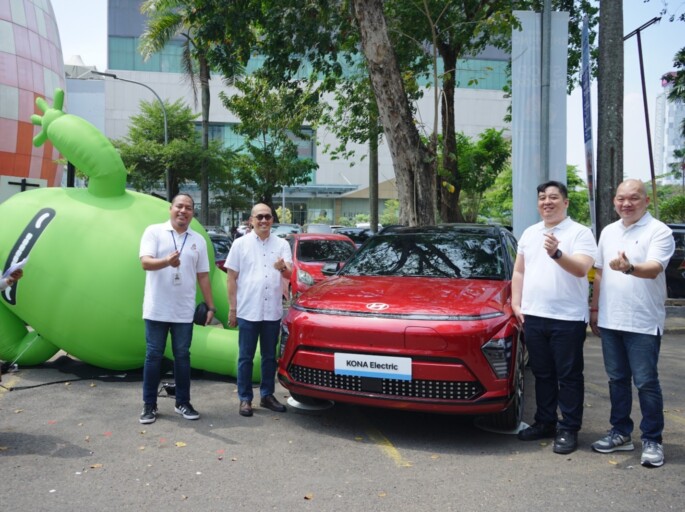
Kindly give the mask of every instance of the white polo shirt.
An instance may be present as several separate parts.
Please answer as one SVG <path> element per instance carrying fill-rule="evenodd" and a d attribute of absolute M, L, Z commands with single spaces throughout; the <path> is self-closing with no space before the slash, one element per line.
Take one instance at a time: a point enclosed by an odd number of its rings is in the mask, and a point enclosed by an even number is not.
<path fill-rule="evenodd" d="M 556 261 L 551 258 L 544 249 L 544 234 L 552 232 L 559 241 L 559 250 L 568 255 L 580 254 L 588 256 L 594 260 L 596 256 L 597 246 L 591 230 L 568 217 L 553 228 L 546 228 L 542 221 L 526 229 L 519 240 L 517 253 L 523 255 L 525 264 L 522 292 L 521 310 L 523 314 L 555 319 L 573 321 L 588 321 L 589 283 L 587 277 L 578 278 L 561 268 Z"/>
<path fill-rule="evenodd" d="M 170 221 L 160 224 L 155 224 L 147 227 L 141 239 L 139 257 L 147 256 L 162 258 L 177 250 L 181 251 L 180 257 L 181 265 L 177 268 L 169 266 L 155 271 L 146 271 L 146 279 L 142 318 L 156 321 L 185 323 L 192 322 L 195 308 L 197 273 L 209 272 L 209 263 L 205 239 L 198 233 L 188 228 L 185 234 L 178 234 L 173 228 Z M 180 284 L 176 284 L 175 276 L 180 273 Z"/>
<path fill-rule="evenodd" d="M 238 272 L 237 285 L 237 309 L 236 316 L 249 321 L 269 321 L 280 320 L 283 312 L 282 297 L 281 273 L 273 267 L 279 257 L 288 263 L 292 263 L 292 255 L 290 246 L 287 241 L 274 235 L 270 235 L 266 240 L 262 241 L 256 233 L 250 232 L 234 241 L 224 265 L 228 269 Z"/>
<path fill-rule="evenodd" d="M 675 250 L 675 244 L 671 229 L 661 222 L 653 218 L 648 211 L 640 220 L 626 228 L 621 219 L 605 227 L 600 236 L 598 254 L 595 266 L 602 269 L 599 299 L 598 325 L 605 328 L 623 331 L 655 335 L 664 332 L 665 313 L 665 302 L 667 295 L 665 275 L 663 271 L 654 279 L 645 279 L 609 269 L 609 261 L 617 257 L 619 251 L 625 251 L 628 260 L 634 264 L 650 261 L 657 261 L 664 270 Z"/>

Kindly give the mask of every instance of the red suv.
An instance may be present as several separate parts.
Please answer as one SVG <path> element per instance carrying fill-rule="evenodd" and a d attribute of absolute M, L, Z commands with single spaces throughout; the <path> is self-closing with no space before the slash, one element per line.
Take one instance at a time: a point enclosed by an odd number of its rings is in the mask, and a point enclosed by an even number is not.
<path fill-rule="evenodd" d="M 284 283 L 284 296 L 289 297 L 295 297 L 306 290 L 311 286 L 325 279 L 321 269 L 326 263 L 341 264 L 350 258 L 356 249 L 354 242 L 347 236 L 335 234 L 311 233 L 302 233 L 300 234 L 290 234 L 285 237 L 292 249 L 293 259 L 293 269 L 290 280 Z"/>
<path fill-rule="evenodd" d="M 321 399 L 360 405 L 455 414 L 490 415 L 492 427 L 509 430 L 516 428 L 522 418 L 525 350 L 521 328 L 511 308 L 511 279 L 516 251 L 516 240 L 507 229 L 497 226 L 463 224 L 412 228 L 390 228 L 368 240 L 334 276 L 312 287 L 294 302 L 282 324 L 281 349 L 278 378 L 294 399 L 303 402 Z M 334 271 L 337 264 L 329 264 L 323 271 Z"/>

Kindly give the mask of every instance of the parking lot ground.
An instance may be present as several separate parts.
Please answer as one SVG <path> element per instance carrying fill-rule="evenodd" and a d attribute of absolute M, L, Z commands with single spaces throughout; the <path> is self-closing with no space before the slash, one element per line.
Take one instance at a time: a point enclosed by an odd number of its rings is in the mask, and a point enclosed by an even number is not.
<path fill-rule="evenodd" d="M 666 412 L 665 448 L 666 465 L 652 470 L 639 466 L 640 442 L 634 451 L 604 455 L 591 452 L 590 445 L 608 429 L 609 401 L 598 337 L 590 336 L 586 344 L 586 406 L 579 451 L 565 456 L 552 453 L 551 442 L 519 442 L 514 435 L 492 433 L 477 428 L 470 417 L 423 414 L 337 405 L 324 411 L 306 412 L 291 408 L 284 415 L 257 408 L 252 418 L 239 417 L 235 382 L 232 378 L 200 373 L 193 376 L 192 403 L 203 417 L 189 422 L 173 412 L 173 398 L 159 397 L 160 418 L 153 425 L 140 425 L 141 372 L 115 372 L 94 368 L 62 355 L 48 363 L 3 376 L 3 385 L 14 390 L 0 389 L 0 501 L 3 510 L 59 511 L 74 510 L 174 510 L 449 511 L 605 511 L 682 510 L 685 499 L 685 394 L 683 390 L 685 359 L 685 335 L 678 332 L 663 336 L 660 369 Z M 532 376 L 527 371 L 525 420 L 532 423 L 534 404 Z M 279 386 L 276 396 L 285 399 L 288 392 Z M 634 401 L 635 418 L 639 424 L 639 405 Z"/>

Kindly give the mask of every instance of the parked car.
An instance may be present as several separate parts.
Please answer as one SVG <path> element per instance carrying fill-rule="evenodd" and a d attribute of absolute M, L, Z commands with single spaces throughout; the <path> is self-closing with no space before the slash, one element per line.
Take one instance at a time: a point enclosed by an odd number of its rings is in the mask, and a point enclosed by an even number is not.
<path fill-rule="evenodd" d="M 289 234 L 294 234 L 302 232 L 302 227 L 297 224 L 277 223 L 273 224 L 270 232 L 278 237 L 285 238 Z"/>
<path fill-rule="evenodd" d="M 349 237 L 338 234 L 325 234 L 303 233 L 287 235 L 286 239 L 292 248 L 293 260 L 293 269 L 290 280 L 284 283 L 284 294 L 287 298 L 294 297 L 303 292 L 316 283 L 327 278 L 320 272 L 325 263 L 340 265 L 346 261 L 356 250 L 354 243 Z"/>
<path fill-rule="evenodd" d="M 685 298 L 685 224 L 669 224 L 668 226 L 672 229 L 675 242 L 675 251 L 665 271 L 668 294 L 668 298 Z"/>
<path fill-rule="evenodd" d="M 225 272 L 224 264 L 233 241 L 229 235 L 221 234 L 214 234 L 210 233 L 209 236 L 214 248 L 215 258 L 215 263 L 218 268 Z"/>
<path fill-rule="evenodd" d="M 329 234 L 334 233 L 330 225 L 326 224 L 315 223 L 313 224 L 305 224 L 303 227 L 303 233 L 316 233 Z"/>
<path fill-rule="evenodd" d="M 521 328 L 511 308 L 511 280 L 516 252 L 516 240 L 510 232 L 500 226 L 456 224 L 430 227 L 393 227 L 373 237 L 358 250 L 334 276 L 310 288 L 293 303 L 282 323 L 281 354 L 278 370 L 279 381 L 297 401 L 329 400 L 359 405 L 429 412 L 488 416 L 492 427 L 512 430 L 520 424 L 523 407 L 525 352 Z"/>
<path fill-rule="evenodd" d="M 226 235 L 228 234 L 224 228 L 220 226 L 208 225 L 209 226 L 204 226 L 207 233 L 210 234 L 215 234 Z"/>
<path fill-rule="evenodd" d="M 345 227 L 339 227 L 341 228 L 333 229 L 334 233 L 342 234 L 351 238 L 357 247 L 360 247 L 366 240 L 374 235 L 373 231 L 369 228 Z"/>

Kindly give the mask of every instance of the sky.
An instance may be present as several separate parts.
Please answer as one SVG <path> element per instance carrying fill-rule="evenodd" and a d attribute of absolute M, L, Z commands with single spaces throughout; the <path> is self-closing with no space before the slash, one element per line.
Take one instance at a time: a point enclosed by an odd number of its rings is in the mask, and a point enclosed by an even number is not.
<path fill-rule="evenodd" d="M 67 62 L 74 55 L 80 55 L 85 65 L 95 65 L 100 72 L 107 69 L 107 0 L 51 0 L 60 33 L 63 55 Z M 647 137 L 637 42 L 637 37 L 633 36 L 624 44 L 624 75 L 625 81 L 624 104 L 624 175 L 649 180 L 650 172 Z M 673 57 L 679 49 L 685 46 L 685 24 L 681 22 L 669 22 L 665 16 L 660 22 L 645 29 L 641 35 L 643 59 L 650 129 L 653 138 L 655 124 L 654 115 L 657 95 L 662 91 L 660 78 L 664 73 L 673 70 Z M 567 163 L 577 166 L 583 177 L 585 176 L 585 164 L 582 117 L 582 103 L 580 90 L 576 89 L 567 99 Z M 646 3 L 642 0 L 626 0 L 624 4 L 624 34 L 629 33 L 658 15 L 664 0 L 652 0 Z M 596 82 L 593 81 L 592 112 L 594 117 L 593 130 L 596 157 L 597 130 L 596 126 L 597 105 Z M 680 14 L 685 10 L 685 0 L 669 0 L 669 7 Z"/>

